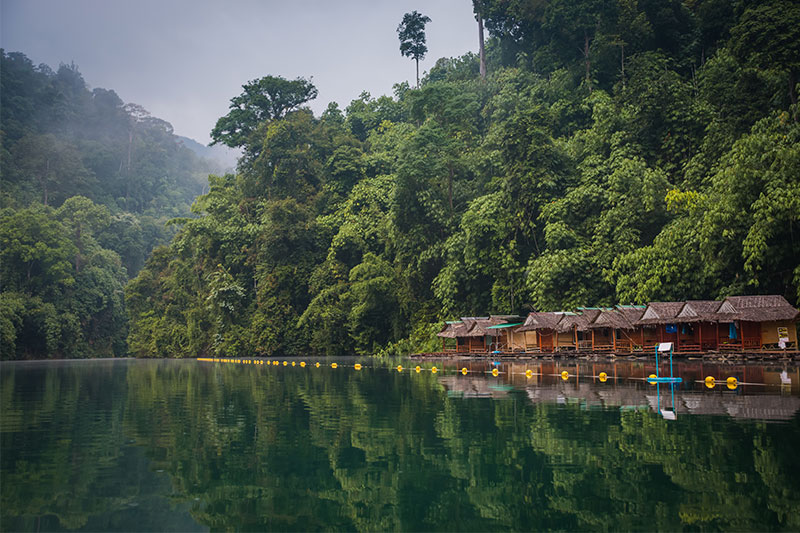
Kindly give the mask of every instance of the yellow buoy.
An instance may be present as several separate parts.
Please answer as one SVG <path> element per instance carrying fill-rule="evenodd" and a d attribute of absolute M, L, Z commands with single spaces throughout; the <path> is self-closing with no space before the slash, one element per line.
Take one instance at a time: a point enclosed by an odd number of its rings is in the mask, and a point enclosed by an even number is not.
<path fill-rule="evenodd" d="M 336 363 L 332 363 L 331 366 L 331 368 L 335 368 L 334 369 L 338 368 L 338 364 Z"/>
<path fill-rule="evenodd" d="M 707 388 L 714 388 L 715 384 L 715 378 L 712 376 L 707 376 L 704 381 Z"/>
<path fill-rule="evenodd" d="M 569 376 L 569 373 L 566 371 L 562 371 L 561 376 L 563 380 L 568 380 Z"/>
<path fill-rule="evenodd" d="M 283 361 L 283 366 L 287 366 L 288 364 L 288 362 L 287 361 Z"/>
<path fill-rule="evenodd" d="M 291 366 L 294 366 L 292 367 L 296 366 L 296 362 L 293 361 L 291 364 Z"/>
<path fill-rule="evenodd" d="M 491 374 L 496 377 L 499 375 L 499 372 L 497 368 L 493 368 L 495 369 L 492 369 Z"/>
<path fill-rule="evenodd" d="M 416 366 L 415 368 L 415 372 L 418 373 L 421 371 L 421 367 L 420 366 Z"/>
<path fill-rule="evenodd" d="M 362 365 L 358 363 L 357 362 L 354 366 L 355 371 L 356 370 L 360 370 L 362 369 Z"/>
<path fill-rule="evenodd" d="M 438 370 L 436 366 L 434 366 L 431 368 L 431 372 L 433 373 L 436 373 Z"/>
<path fill-rule="evenodd" d="M 306 365 L 306 364 L 303 360 L 301 363 L 300 361 L 300 366 L 303 367 L 307 366 Z"/>
<path fill-rule="evenodd" d="M 280 363 L 276 360 L 274 361 L 273 362 L 273 366 L 278 366 L 279 364 Z"/>
<path fill-rule="evenodd" d="M 608 377 L 606 372 L 601 372 L 598 377 L 601 382 L 606 382 Z"/>
<path fill-rule="evenodd" d="M 729 389 L 732 390 L 736 389 L 738 386 L 738 379 L 732 376 L 727 378 L 726 382 Z"/>
<path fill-rule="evenodd" d="M 465 367 L 464 366 L 461 370 L 461 372 L 463 375 L 467 375 L 468 371 L 469 370 Z"/>
<path fill-rule="evenodd" d="M 526 370 L 525 374 L 527 378 L 531 378 L 533 375 L 533 374 L 532 370 L 528 369 L 530 370 Z"/>
<path fill-rule="evenodd" d="M 403 368 L 402 365 L 398 365 L 396 368 L 397 372 L 402 372 Z"/>
<path fill-rule="evenodd" d="M 656 381 L 655 381 L 657 377 L 655 374 L 650 374 L 648 377 L 648 381 L 651 385 L 656 383 Z"/>
<path fill-rule="evenodd" d="M 317 361 L 315 365 L 318 369 L 320 367 L 320 363 L 318 362 Z"/>

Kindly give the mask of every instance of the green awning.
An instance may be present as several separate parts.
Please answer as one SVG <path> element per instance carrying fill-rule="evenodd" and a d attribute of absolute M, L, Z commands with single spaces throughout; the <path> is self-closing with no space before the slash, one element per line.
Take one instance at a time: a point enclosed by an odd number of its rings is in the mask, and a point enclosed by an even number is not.
<path fill-rule="evenodd" d="M 503 324 L 491 326 L 489 326 L 485 329 L 498 329 L 512 327 L 521 325 L 524 323 L 514 323 L 512 324 Z"/>

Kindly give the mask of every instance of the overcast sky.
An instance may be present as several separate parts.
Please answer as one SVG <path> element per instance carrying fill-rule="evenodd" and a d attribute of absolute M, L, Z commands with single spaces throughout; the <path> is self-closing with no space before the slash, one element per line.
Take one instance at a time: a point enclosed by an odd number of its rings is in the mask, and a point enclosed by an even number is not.
<path fill-rule="evenodd" d="M 392 84 L 408 80 L 413 86 L 415 75 L 413 60 L 400 56 L 396 29 L 404 13 L 417 10 L 433 19 L 426 29 L 429 52 L 419 71 L 428 70 L 438 57 L 452 57 L 477 50 L 478 38 L 470 0 L 325 1 L 291 0 L 278 1 L 234 0 L 0 0 L 0 44 L 7 52 L 18 51 L 27 55 L 35 64 L 45 63 L 56 69 L 60 63 L 75 62 L 89 86 L 114 89 L 124 101 L 141 104 L 154 115 L 172 123 L 176 132 L 206 144 L 217 118 L 227 113 L 230 98 L 240 93 L 242 83 L 266 75 L 312 78 L 320 94 L 311 106 L 318 116 L 332 100 L 343 108 L 365 90 L 376 96 L 392 93 Z"/>

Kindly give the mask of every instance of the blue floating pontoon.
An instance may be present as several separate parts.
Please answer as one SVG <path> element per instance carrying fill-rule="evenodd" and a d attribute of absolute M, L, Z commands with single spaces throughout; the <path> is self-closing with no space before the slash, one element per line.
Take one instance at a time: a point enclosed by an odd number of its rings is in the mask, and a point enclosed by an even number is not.
<path fill-rule="evenodd" d="M 672 356 L 673 352 L 673 343 L 669 342 L 661 343 L 655 347 L 656 377 L 657 378 L 648 378 L 648 382 L 665 383 L 682 383 L 682 378 L 673 376 Z M 660 377 L 659 374 L 658 353 L 661 352 L 669 352 L 670 364 L 670 377 Z"/>

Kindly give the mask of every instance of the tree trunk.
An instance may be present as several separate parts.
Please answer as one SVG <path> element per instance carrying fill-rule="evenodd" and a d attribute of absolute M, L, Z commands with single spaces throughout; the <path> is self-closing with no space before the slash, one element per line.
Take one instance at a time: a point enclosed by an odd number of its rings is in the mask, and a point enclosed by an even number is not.
<path fill-rule="evenodd" d="M 419 59 L 417 58 L 415 58 L 416 66 L 416 88 L 419 89 Z"/>
<path fill-rule="evenodd" d="M 453 185 L 454 171 L 452 165 L 449 165 L 448 170 L 449 170 L 448 179 L 448 196 L 450 211 L 452 215 L 453 212 Z"/>
<path fill-rule="evenodd" d="M 485 79 L 487 73 L 485 56 L 484 35 L 484 30 L 482 18 L 482 12 L 477 14 L 479 33 L 479 48 L 480 70 L 480 75 L 481 79 Z"/>
<path fill-rule="evenodd" d="M 585 30 L 584 33 L 584 48 L 583 53 L 585 60 L 585 79 L 588 86 L 590 93 L 592 90 L 590 71 L 589 38 Z"/>

